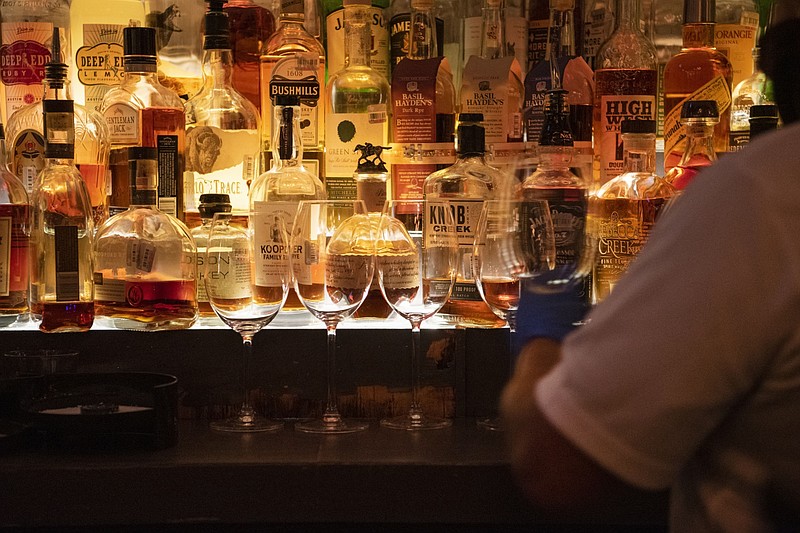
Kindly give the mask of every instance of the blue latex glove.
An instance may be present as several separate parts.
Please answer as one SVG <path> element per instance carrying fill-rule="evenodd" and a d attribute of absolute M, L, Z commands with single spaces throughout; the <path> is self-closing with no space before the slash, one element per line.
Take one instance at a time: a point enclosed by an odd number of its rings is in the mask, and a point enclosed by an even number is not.
<path fill-rule="evenodd" d="M 561 342 L 566 335 L 571 332 L 584 317 L 589 309 L 583 283 L 572 283 L 562 291 L 546 292 L 527 289 L 523 289 L 520 299 L 516 319 L 516 332 L 512 339 L 513 354 L 517 355 L 527 342 L 535 338 L 548 338 Z"/>

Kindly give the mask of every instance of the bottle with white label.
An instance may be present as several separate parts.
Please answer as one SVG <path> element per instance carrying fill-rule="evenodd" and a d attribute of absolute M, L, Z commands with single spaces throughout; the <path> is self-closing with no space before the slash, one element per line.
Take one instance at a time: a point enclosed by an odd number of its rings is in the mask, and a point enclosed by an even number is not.
<path fill-rule="evenodd" d="M 44 67 L 51 59 L 51 39 L 54 27 L 61 27 L 61 37 L 64 44 L 63 55 L 55 61 L 67 63 L 72 59 L 69 49 L 70 8 L 70 0 L 1 0 L 0 5 L 0 93 L 0 115 L 3 123 L 7 124 L 12 114 L 21 107 L 42 100 L 43 96 L 42 82 L 45 74 Z"/>
<path fill-rule="evenodd" d="M 504 325 L 481 298 L 474 280 L 471 262 L 475 234 L 484 200 L 493 198 L 498 190 L 508 190 L 510 177 L 500 170 L 489 165 L 485 158 L 485 130 L 482 124 L 484 115 L 461 113 L 457 133 L 457 160 L 453 165 L 430 174 L 424 181 L 424 200 L 447 200 L 453 213 L 459 247 L 459 258 L 457 279 L 452 295 L 436 317 L 449 324 L 491 327 Z"/>
<path fill-rule="evenodd" d="M 124 72 L 122 67 L 123 59 L 123 28 L 127 26 L 142 26 L 145 20 L 145 6 L 143 0 L 107 0 L 100 2 L 93 0 L 72 0 L 70 9 L 72 49 L 74 53 L 74 67 L 71 71 L 72 92 L 76 103 L 84 105 L 98 112 L 105 93 L 122 81 Z"/>
<path fill-rule="evenodd" d="M 157 209 L 158 178 L 157 149 L 152 147 L 132 147 L 127 150 L 130 163 L 131 187 L 131 205 L 127 210 L 112 217 L 97 230 L 93 251 L 95 259 L 94 282 L 95 313 L 100 321 L 115 328 L 150 331 L 184 329 L 194 324 L 198 314 L 196 287 L 196 246 L 186 226 L 174 217 Z"/>
<path fill-rule="evenodd" d="M 190 231 L 197 248 L 197 257 L 196 261 L 197 271 L 197 299 L 200 318 L 209 317 L 216 317 L 215 312 L 211 306 L 204 282 L 207 245 L 215 213 L 230 213 L 232 209 L 229 194 L 206 194 L 200 195 L 199 214 L 202 222 L 200 226 L 194 227 Z"/>
<path fill-rule="evenodd" d="M 328 79 L 333 74 L 344 68 L 346 51 L 345 34 L 347 30 L 344 9 L 346 3 L 342 0 L 323 0 L 323 5 L 325 20 L 325 44 L 327 55 Z M 371 67 L 389 80 L 391 70 L 390 63 L 389 28 L 383 10 L 389 6 L 391 0 L 371 0 L 365 3 L 368 14 L 368 19 L 372 27 L 369 53 Z"/>
<path fill-rule="evenodd" d="M 326 119 L 325 180 L 326 193 L 329 199 L 352 200 L 356 198 L 356 183 L 353 177 L 353 169 L 358 165 L 359 155 L 355 150 L 366 143 L 385 147 L 389 141 L 390 86 L 386 78 L 371 66 L 370 52 L 372 36 L 372 18 L 370 0 L 344 0 L 345 44 L 345 66 L 331 76 L 326 87 L 328 115 Z"/>
<path fill-rule="evenodd" d="M 93 279 L 94 257 L 92 251 L 94 228 L 89 192 L 74 162 L 74 147 L 75 135 L 72 100 L 46 98 L 43 102 L 43 118 L 45 167 L 39 175 L 31 199 L 32 212 L 30 233 L 31 237 L 30 303 L 32 317 L 40 319 L 39 330 L 46 332 L 76 332 L 89 330 L 94 322 Z"/>
<path fill-rule="evenodd" d="M 155 147 L 158 152 L 159 175 L 158 204 L 160 210 L 179 218 L 183 218 L 184 194 L 183 176 L 184 162 L 185 128 L 184 102 L 177 93 L 161 84 L 157 75 L 156 29 L 147 27 L 126 27 L 123 31 L 124 56 L 123 60 L 124 76 L 123 82 L 105 95 L 100 109 L 110 130 L 111 144 L 110 166 L 111 174 L 110 206 L 115 213 L 125 209 L 130 205 L 131 179 L 128 174 L 127 148 L 133 146 Z"/>
<path fill-rule="evenodd" d="M 184 182 L 184 208 L 187 224 L 194 226 L 198 222 L 200 197 L 204 194 L 228 194 L 234 216 L 246 216 L 249 210 L 249 187 L 258 174 L 257 168 L 260 149 L 260 122 L 256 108 L 232 86 L 233 65 L 228 16 L 223 10 L 223 2 L 219 0 L 210 0 L 205 20 L 203 71 L 203 86 L 199 93 L 190 99 L 185 106 L 186 120 L 186 144 Z"/>
<path fill-rule="evenodd" d="M 281 290 L 283 273 L 288 266 L 289 245 L 283 239 L 283 227 L 290 234 L 299 203 L 303 200 L 326 200 L 325 188 L 319 178 L 307 170 L 302 161 L 303 149 L 300 130 L 300 98 L 295 95 L 278 95 L 275 100 L 273 124 L 275 124 L 272 146 L 272 167 L 253 181 L 250 196 L 250 211 L 248 225 L 253 233 L 257 253 L 255 259 L 257 264 L 254 290 L 268 300 Z M 294 312 L 306 310 L 292 288 L 281 312 Z"/>

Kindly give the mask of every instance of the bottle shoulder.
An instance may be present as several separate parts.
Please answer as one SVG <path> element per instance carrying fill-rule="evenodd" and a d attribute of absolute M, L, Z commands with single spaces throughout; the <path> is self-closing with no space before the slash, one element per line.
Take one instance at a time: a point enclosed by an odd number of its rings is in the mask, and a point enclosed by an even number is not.
<path fill-rule="evenodd" d="M 663 198 L 668 198 L 676 194 L 676 190 L 669 182 L 653 173 L 641 172 L 627 172 L 613 178 L 607 182 L 595 193 L 595 197 L 602 200 L 621 199 L 641 200 Z"/>
<path fill-rule="evenodd" d="M 0 167 L 0 204 L 28 205 L 29 198 L 24 185 L 20 179 L 6 168 Z"/>
<path fill-rule="evenodd" d="M 252 103 L 231 87 L 220 89 L 210 88 L 206 86 L 197 94 L 188 100 L 184 105 L 187 127 L 194 125 L 200 126 L 207 125 L 217 126 L 222 129 L 237 130 L 260 130 L 260 117 L 258 111 Z"/>
<path fill-rule="evenodd" d="M 319 40 L 309 33 L 300 25 L 283 23 L 279 26 L 278 30 L 273 33 L 263 46 L 262 56 L 279 56 L 288 55 L 298 52 L 311 52 L 321 57 L 325 56 L 324 47 Z"/>
<path fill-rule="evenodd" d="M 111 89 L 104 97 L 100 109 L 103 114 L 113 104 L 126 104 L 138 109 L 153 107 L 184 108 L 184 102 L 175 92 L 162 85 L 151 77 L 144 78 L 126 79 L 122 84 Z"/>
<path fill-rule="evenodd" d="M 652 42 L 640 33 L 628 30 L 614 32 L 601 46 L 596 55 L 597 68 L 636 69 L 648 69 L 655 70 L 657 66 L 657 52 Z"/>
<path fill-rule="evenodd" d="M 507 177 L 502 171 L 485 163 L 482 158 L 467 158 L 458 160 L 455 164 L 430 174 L 425 180 L 423 188 L 426 197 L 435 198 L 453 196 L 469 197 L 486 199 L 491 198 Z"/>
<path fill-rule="evenodd" d="M 303 200 L 326 199 L 325 189 L 320 179 L 300 165 L 295 167 L 286 167 L 278 168 L 274 167 L 258 176 L 251 185 L 250 202 L 289 201 L 293 202 Z"/>
<path fill-rule="evenodd" d="M 732 66 L 727 56 L 715 48 L 703 47 L 697 48 L 683 48 L 669 59 L 665 66 L 665 82 L 669 83 L 669 77 L 675 75 L 675 72 L 683 72 L 689 75 L 695 73 L 705 65 L 710 66 L 714 72 L 719 72 L 729 79 L 732 75 Z"/>
<path fill-rule="evenodd" d="M 108 219 L 98 228 L 95 238 L 96 246 L 101 247 L 119 240 L 146 240 L 152 243 L 179 242 L 187 250 L 196 248 L 193 239 L 189 230 L 181 221 L 170 215 L 152 207 L 133 207 Z"/>

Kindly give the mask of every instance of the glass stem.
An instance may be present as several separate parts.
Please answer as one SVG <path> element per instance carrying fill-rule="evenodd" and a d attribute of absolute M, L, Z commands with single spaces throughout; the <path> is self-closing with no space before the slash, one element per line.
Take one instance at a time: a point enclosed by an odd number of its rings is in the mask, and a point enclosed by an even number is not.
<path fill-rule="evenodd" d="M 242 334 L 243 344 L 243 352 L 240 379 L 242 391 L 242 405 L 239 412 L 239 417 L 241 421 L 247 423 L 253 421 L 254 415 L 254 411 L 249 401 L 249 390 L 248 385 L 249 367 L 252 356 L 252 334 Z"/>
<path fill-rule="evenodd" d="M 421 332 L 420 328 L 421 324 L 421 320 L 411 319 L 412 333 L 412 351 L 411 370 L 412 398 L 411 407 L 409 413 L 409 417 L 413 420 L 421 420 L 422 416 L 422 409 L 420 405 L 420 363 L 419 361 L 421 349 Z"/>
<path fill-rule="evenodd" d="M 341 417 L 338 411 L 337 404 L 336 375 L 336 323 L 327 325 L 327 359 L 326 363 L 327 369 L 327 403 L 325 413 L 323 417 L 323 422 L 328 425 L 336 425 L 341 423 Z"/>

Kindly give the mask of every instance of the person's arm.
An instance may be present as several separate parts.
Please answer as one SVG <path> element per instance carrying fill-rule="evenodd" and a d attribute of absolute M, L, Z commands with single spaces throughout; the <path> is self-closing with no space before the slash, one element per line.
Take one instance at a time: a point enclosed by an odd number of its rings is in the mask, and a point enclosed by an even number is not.
<path fill-rule="evenodd" d="M 539 510 L 554 518 L 569 520 L 591 520 L 606 523 L 657 522 L 664 518 L 666 507 L 666 493 L 641 490 L 623 481 L 599 465 L 571 443 L 543 416 L 536 403 L 534 392 L 536 384 L 560 359 L 560 344 L 552 339 L 538 338 L 529 342 L 520 353 L 515 371 L 503 392 L 501 400 L 501 412 L 506 422 L 512 468 L 522 489 Z"/>

